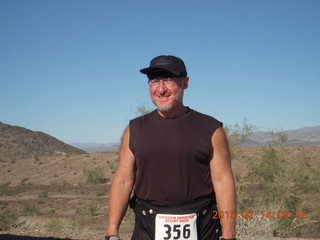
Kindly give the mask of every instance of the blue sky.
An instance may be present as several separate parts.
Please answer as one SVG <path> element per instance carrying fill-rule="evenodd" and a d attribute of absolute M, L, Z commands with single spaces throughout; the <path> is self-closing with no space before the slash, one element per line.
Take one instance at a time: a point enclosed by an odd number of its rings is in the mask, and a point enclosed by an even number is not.
<path fill-rule="evenodd" d="M 159 1 L 139 0 L 0 0 L 0 121 L 7 124 L 20 126 L 36 131 L 43 131 L 65 142 L 119 142 L 123 131 L 129 120 L 134 117 L 137 106 L 142 104 L 154 107 L 149 98 L 147 80 L 145 76 L 139 73 L 139 69 L 147 67 L 153 57 L 164 54 L 177 55 L 186 62 L 191 84 L 185 93 L 184 103 L 191 108 L 213 116 L 228 125 L 242 122 L 244 118 L 261 130 L 283 130 L 320 125 L 320 1 L 316 0 L 167 0 Z"/>

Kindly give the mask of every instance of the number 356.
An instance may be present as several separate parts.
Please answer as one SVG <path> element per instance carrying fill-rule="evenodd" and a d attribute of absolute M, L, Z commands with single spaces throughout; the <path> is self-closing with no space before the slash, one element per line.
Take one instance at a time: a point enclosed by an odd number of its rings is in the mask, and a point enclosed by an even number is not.
<path fill-rule="evenodd" d="M 167 234 L 165 238 L 164 236 L 164 240 L 173 239 L 179 239 L 181 238 L 181 234 L 184 239 L 188 239 L 190 236 L 190 224 L 185 224 L 181 230 L 181 225 L 179 224 L 172 225 L 166 224 L 163 226 L 165 227 L 167 231 L 165 233 Z"/>

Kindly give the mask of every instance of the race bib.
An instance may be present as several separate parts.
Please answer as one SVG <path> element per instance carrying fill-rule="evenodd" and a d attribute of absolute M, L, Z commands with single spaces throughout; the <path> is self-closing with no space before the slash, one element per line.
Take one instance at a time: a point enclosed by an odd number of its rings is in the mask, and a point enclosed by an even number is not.
<path fill-rule="evenodd" d="M 197 215 L 194 213 L 190 214 L 181 215 L 163 214 L 157 214 L 155 224 L 156 224 L 155 229 L 155 240 L 173 240 L 177 239 L 182 240 L 197 240 L 197 227 L 196 223 Z"/>

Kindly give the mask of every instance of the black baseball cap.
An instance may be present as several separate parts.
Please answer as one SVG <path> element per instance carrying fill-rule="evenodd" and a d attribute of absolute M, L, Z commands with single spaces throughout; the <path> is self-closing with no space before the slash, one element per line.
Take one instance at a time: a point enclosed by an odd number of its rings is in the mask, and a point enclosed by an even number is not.
<path fill-rule="evenodd" d="M 186 77 L 187 73 L 185 65 L 182 59 L 179 58 L 171 55 L 161 55 L 151 60 L 150 65 L 149 67 L 141 69 L 140 72 L 147 75 L 149 79 L 157 78 L 162 77 Z"/>

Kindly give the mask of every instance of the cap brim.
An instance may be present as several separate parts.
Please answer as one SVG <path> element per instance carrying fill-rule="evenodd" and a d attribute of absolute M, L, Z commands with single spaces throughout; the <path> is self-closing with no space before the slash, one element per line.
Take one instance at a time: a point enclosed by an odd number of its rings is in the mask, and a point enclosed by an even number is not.
<path fill-rule="evenodd" d="M 176 76 L 179 76 L 181 73 L 179 71 L 173 70 L 166 68 L 160 68 L 148 67 L 150 68 L 145 68 L 140 70 L 141 73 L 146 74 L 151 74 L 159 72 L 169 72 Z"/>

